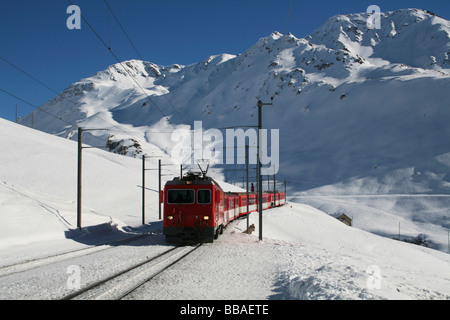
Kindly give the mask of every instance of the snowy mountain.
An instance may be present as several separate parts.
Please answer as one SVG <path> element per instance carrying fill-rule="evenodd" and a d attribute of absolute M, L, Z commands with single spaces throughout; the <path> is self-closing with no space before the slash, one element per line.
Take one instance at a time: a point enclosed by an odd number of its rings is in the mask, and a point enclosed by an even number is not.
<path fill-rule="evenodd" d="M 194 121 L 201 121 L 204 129 L 237 126 L 253 126 L 257 124 L 257 100 L 268 101 L 273 97 L 273 106 L 263 108 L 263 128 L 280 129 L 280 169 L 277 177 L 287 179 L 291 198 L 310 204 L 332 215 L 343 213 L 353 217 L 356 227 L 392 237 L 399 233 L 412 238 L 424 232 L 434 248 L 445 250 L 447 246 L 447 233 L 450 223 L 447 209 L 450 203 L 450 139 L 448 102 L 450 98 L 450 23 L 432 13 L 416 9 L 405 9 L 381 14 L 381 29 L 369 29 L 366 22 L 369 14 L 340 15 L 329 19 L 315 32 L 301 39 L 276 32 L 260 40 L 240 55 L 219 54 L 192 65 L 160 66 L 149 62 L 134 60 L 122 62 L 74 84 L 32 114 L 22 119 L 21 123 L 66 138 L 77 140 L 77 126 L 88 128 L 107 128 L 111 131 L 91 131 L 82 139 L 92 145 L 108 145 L 111 151 L 138 157 L 143 154 L 164 156 L 168 160 L 175 142 L 171 141 L 171 134 L 178 129 L 193 128 Z M 223 171 L 228 180 L 238 177 L 235 173 Z M 386 222 L 382 228 L 374 219 Z"/>

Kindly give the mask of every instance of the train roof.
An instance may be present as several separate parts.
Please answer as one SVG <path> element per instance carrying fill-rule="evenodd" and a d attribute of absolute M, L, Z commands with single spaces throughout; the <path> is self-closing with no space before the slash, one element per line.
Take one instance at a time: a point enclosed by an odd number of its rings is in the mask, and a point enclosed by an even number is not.
<path fill-rule="evenodd" d="M 244 193 L 247 191 L 244 189 L 236 186 L 222 181 L 216 180 L 210 177 L 197 172 L 191 172 L 187 173 L 180 179 L 180 177 L 174 177 L 174 179 L 165 183 L 168 185 L 211 185 L 213 184 L 221 188 L 224 192 L 231 193 Z"/>
<path fill-rule="evenodd" d="M 214 180 L 219 187 L 225 192 L 230 193 L 244 193 L 247 191 L 244 189 L 236 186 L 222 181 Z"/>

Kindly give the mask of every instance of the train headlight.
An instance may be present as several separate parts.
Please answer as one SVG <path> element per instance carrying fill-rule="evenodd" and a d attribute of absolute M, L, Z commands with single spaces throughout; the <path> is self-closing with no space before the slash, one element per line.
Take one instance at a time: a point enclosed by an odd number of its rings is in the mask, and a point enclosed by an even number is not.
<path fill-rule="evenodd" d="M 171 216 L 167 216 L 167 220 L 171 221 L 169 220 L 173 220 L 174 217 L 170 215 Z"/>
<path fill-rule="evenodd" d="M 203 218 L 204 220 L 208 220 L 211 218 L 208 216 L 204 216 Z"/>

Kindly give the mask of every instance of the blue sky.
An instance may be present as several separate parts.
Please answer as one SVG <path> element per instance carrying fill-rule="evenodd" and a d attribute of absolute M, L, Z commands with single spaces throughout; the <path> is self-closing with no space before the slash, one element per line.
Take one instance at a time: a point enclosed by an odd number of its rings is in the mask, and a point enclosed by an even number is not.
<path fill-rule="evenodd" d="M 446 0 L 410 0 L 406 1 L 364 0 L 331 1 L 293 0 L 288 26 L 287 21 L 291 0 L 136 0 L 106 0 L 143 58 L 160 65 L 181 64 L 188 65 L 202 60 L 211 55 L 223 53 L 240 54 L 261 38 L 276 30 L 282 33 L 290 32 L 300 39 L 314 31 L 329 17 L 339 14 L 365 12 L 369 5 L 376 4 L 384 11 L 415 7 L 429 10 L 450 21 L 450 3 Z M 64 0 L 1 0 L 0 5 L 0 57 L 15 65 L 59 93 L 78 80 L 90 76 L 117 62 L 85 23 L 81 21 L 81 30 L 70 30 L 65 26 L 70 14 L 65 13 L 70 2 Z M 18 105 L 18 115 L 23 116 L 31 112 L 33 108 L 1 91 L 5 90 L 37 106 L 42 105 L 57 94 L 37 83 L 4 61 L 0 59 L 0 117 L 14 121 L 16 104 Z M 102 0 L 70 0 L 81 8 L 82 14 L 97 32 L 111 47 L 120 60 L 139 58 Z"/>

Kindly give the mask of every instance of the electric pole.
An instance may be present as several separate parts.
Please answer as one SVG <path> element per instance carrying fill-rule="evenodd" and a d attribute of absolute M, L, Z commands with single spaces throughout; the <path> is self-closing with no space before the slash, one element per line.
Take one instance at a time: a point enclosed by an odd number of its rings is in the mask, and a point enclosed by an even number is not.
<path fill-rule="evenodd" d="M 77 228 L 81 229 L 81 210 L 82 202 L 81 204 L 82 198 L 82 132 L 83 130 L 80 126 L 78 129 L 78 160 L 77 181 Z"/>
<path fill-rule="evenodd" d="M 258 173 L 258 201 L 259 223 L 259 241 L 262 241 L 263 218 L 262 215 L 263 208 L 262 199 L 263 201 L 262 194 L 262 179 L 261 172 L 262 162 L 261 164 L 262 156 L 262 150 L 261 146 L 262 138 L 262 107 L 265 105 L 272 105 L 272 103 L 263 103 L 260 99 L 257 103 L 258 109 L 258 159 L 257 163 Z M 273 97 L 270 99 L 273 100 Z"/>
<path fill-rule="evenodd" d="M 245 153 L 246 171 L 246 194 L 247 218 L 247 232 L 249 235 L 249 178 L 248 174 L 249 154 L 249 147 L 247 144 L 245 147 Z"/>
<path fill-rule="evenodd" d="M 108 129 L 84 129 L 80 127 L 78 129 L 78 148 L 77 181 L 77 228 L 81 229 L 82 225 L 81 223 L 82 217 L 82 149 L 93 148 L 107 148 L 104 146 L 96 146 L 98 147 L 93 146 L 83 147 L 82 144 L 82 133 L 86 131 L 99 131 L 101 130 L 108 131 Z"/>
<path fill-rule="evenodd" d="M 159 218 L 161 221 L 161 200 L 160 202 L 159 197 L 161 190 L 161 159 L 159 159 L 158 162 L 158 174 L 159 178 L 158 187 L 158 196 L 159 214 Z"/>
<path fill-rule="evenodd" d="M 142 225 L 146 224 L 145 223 L 145 170 L 146 172 L 145 165 L 145 155 L 143 155 L 142 158 Z"/>
<path fill-rule="evenodd" d="M 273 189 L 274 203 L 274 207 L 276 207 L 276 178 L 275 169 L 274 167 L 273 183 Z"/>

